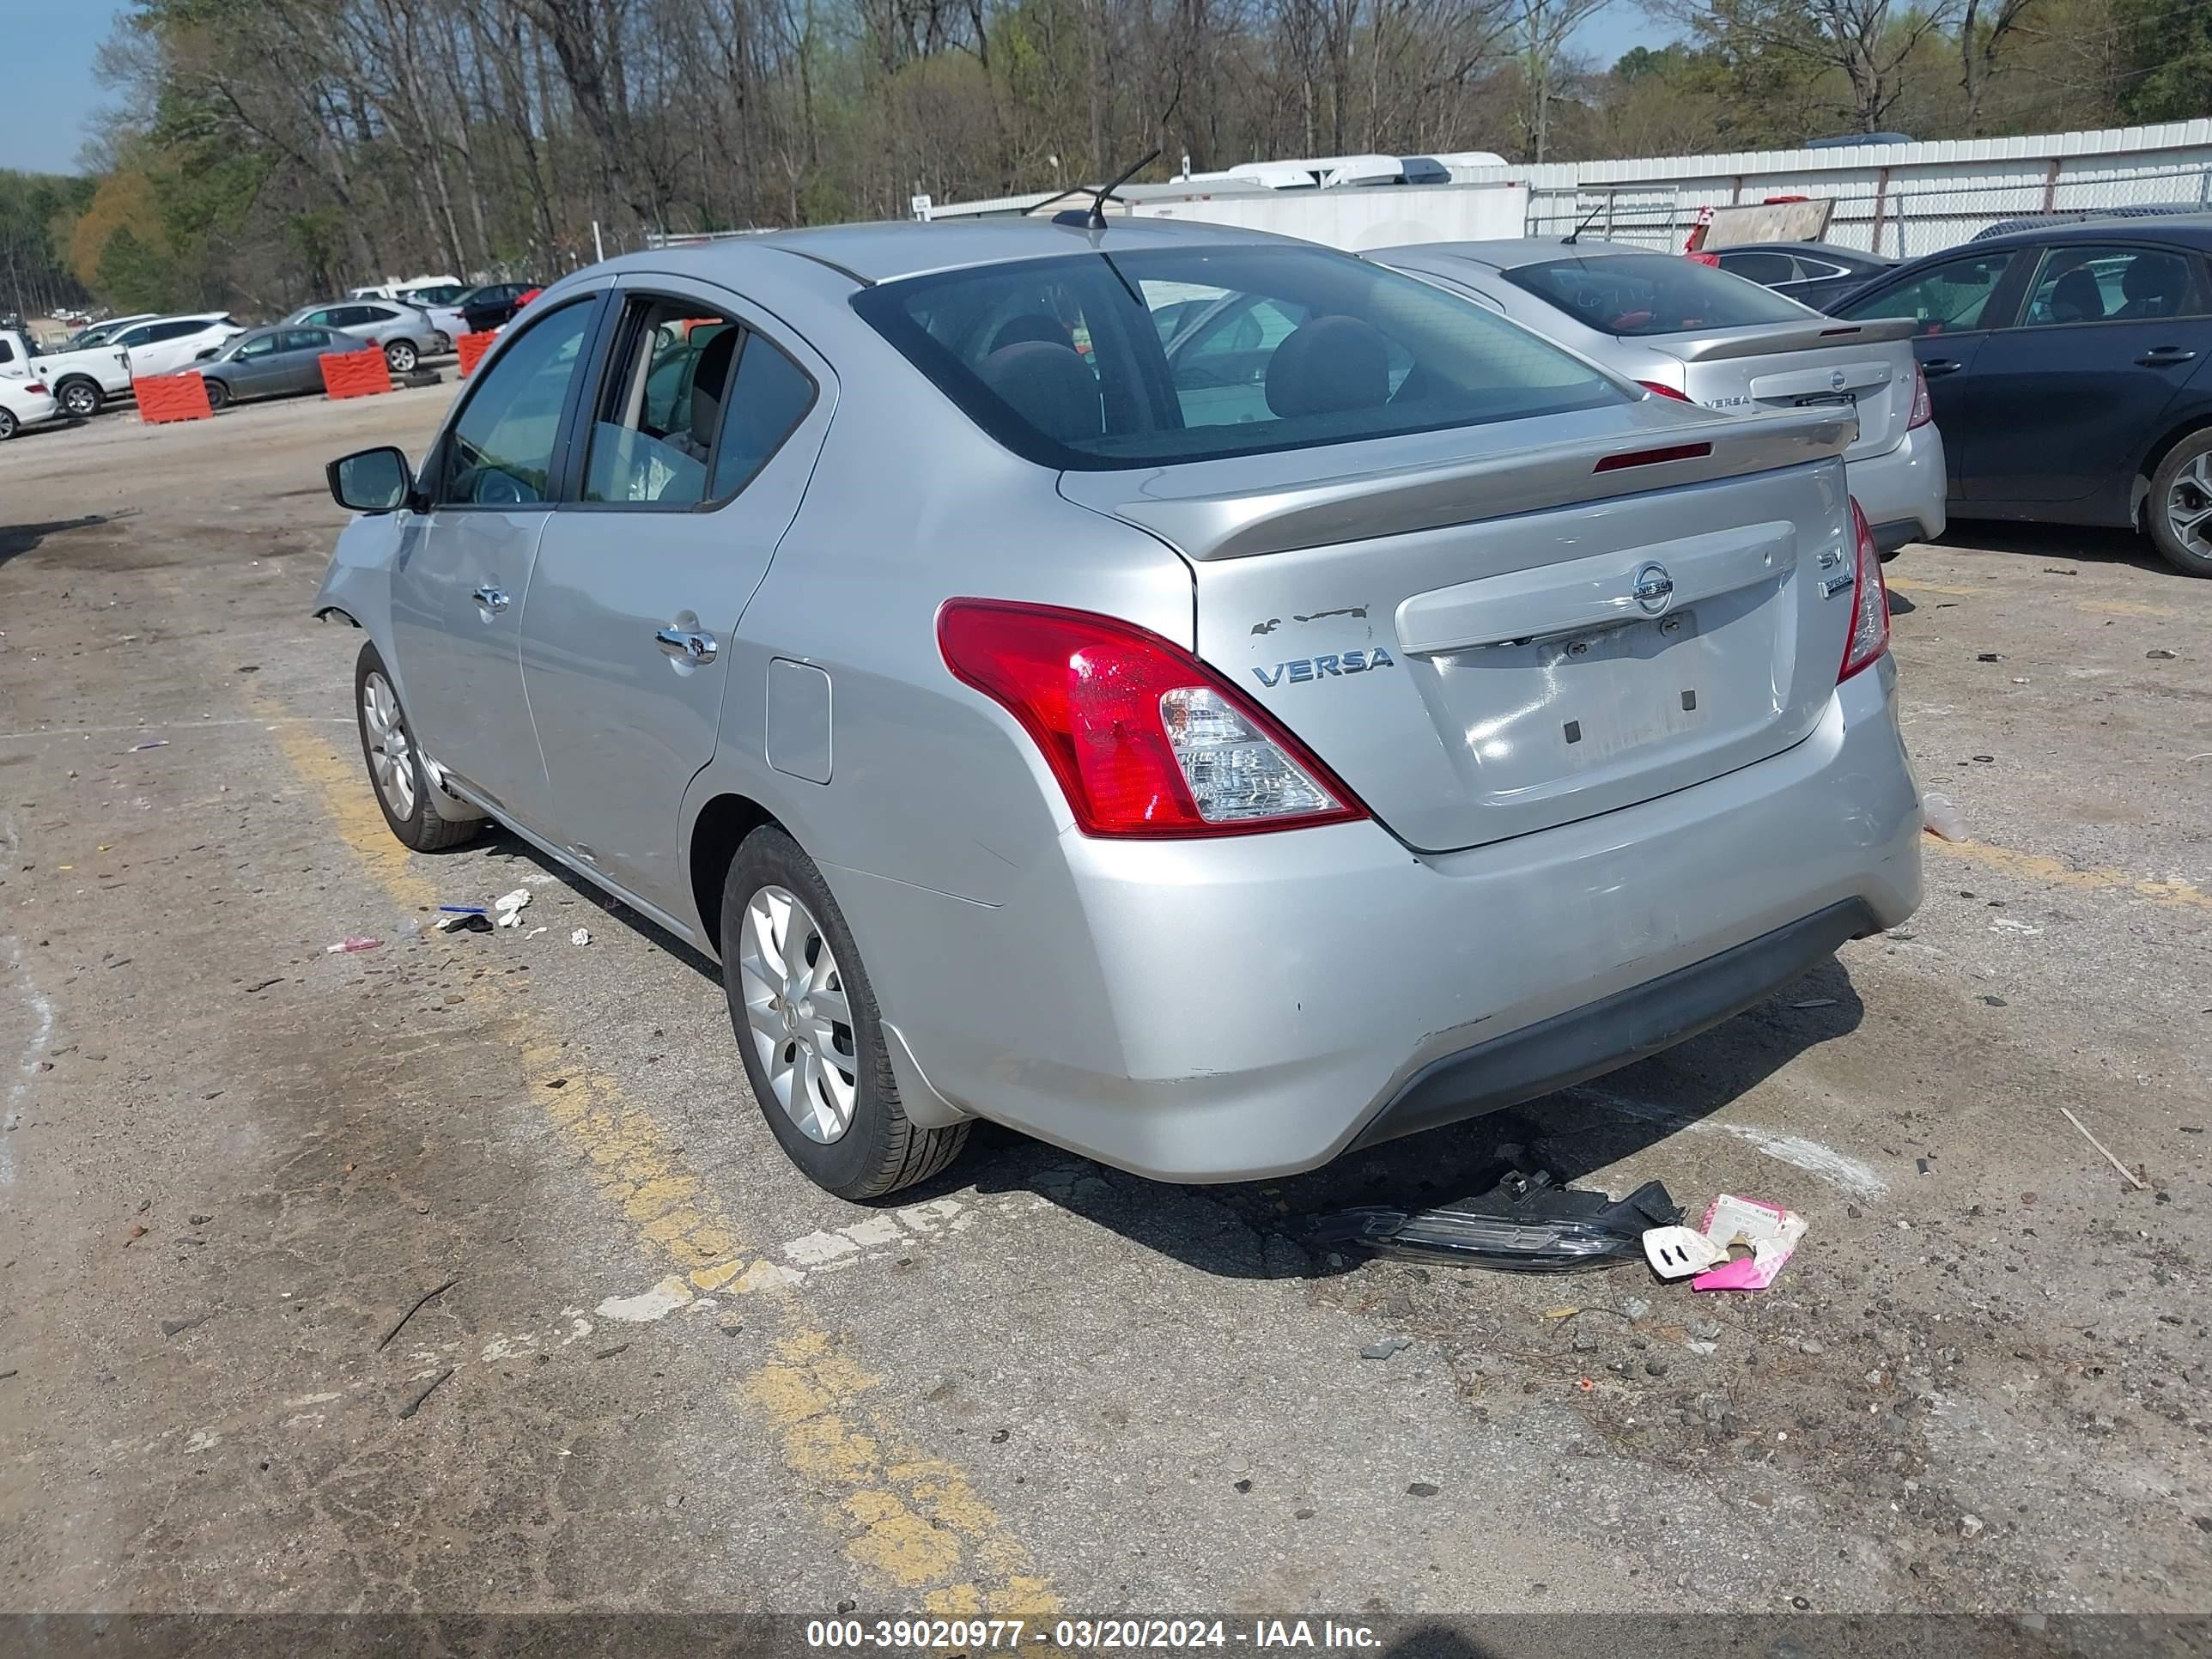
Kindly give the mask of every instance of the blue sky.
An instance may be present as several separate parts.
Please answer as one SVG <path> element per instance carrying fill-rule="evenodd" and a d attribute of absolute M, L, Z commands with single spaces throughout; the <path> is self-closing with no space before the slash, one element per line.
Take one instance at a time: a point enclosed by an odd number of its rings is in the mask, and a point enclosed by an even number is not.
<path fill-rule="evenodd" d="M 128 0 L 7 0 L 0 7 L 0 33 L 9 40 L 9 118 L 0 125 L 0 167 L 43 172 L 74 172 L 85 135 L 84 121 L 106 99 L 93 76 L 93 59 L 117 16 L 129 9 Z M 1637 45 L 1658 46 L 1669 33 L 1631 4 L 1618 4 L 1589 20 L 1575 38 L 1577 49 L 1605 64 Z"/>
<path fill-rule="evenodd" d="M 128 9 L 127 0 L 5 0 L 0 6 L 0 33 L 7 40 L 9 118 L 0 125 L 0 167 L 45 172 L 73 172 L 85 137 L 83 120 L 107 96 L 94 84 L 92 66 L 96 50 L 110 32 L 115 17 Z"/>

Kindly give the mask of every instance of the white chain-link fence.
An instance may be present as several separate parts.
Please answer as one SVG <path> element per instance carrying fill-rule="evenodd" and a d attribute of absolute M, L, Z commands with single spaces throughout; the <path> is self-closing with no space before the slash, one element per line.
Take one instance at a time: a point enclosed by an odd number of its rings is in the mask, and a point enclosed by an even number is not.
<path fill-rule="evenodd" d="M 2002 164 L 1966 176 L 1893 178 L 1886 170 L 1866 169 L 1873 177 L 1827 183 L 1761 181 L 1755 188 L 1740 190 L 1701 181 L 1677 185 L 1646 183 L 1531 190 L 1527 222 L 1530 236 L 1563 235 L 1586 221 L 1590 236 L 1674 251 L 1683 248 L 1702 207 L 1758 203 L 1776 197 L 1826 198 L 1835 203 L 1826 240 L 1903 259 L 1942 251 L 2010 219 L 2056 211 L 2187 207 L 2212 211 L 2212 168 L 2203 164 L 2146 165 L 2114 158 L 2083 157 Z"/>

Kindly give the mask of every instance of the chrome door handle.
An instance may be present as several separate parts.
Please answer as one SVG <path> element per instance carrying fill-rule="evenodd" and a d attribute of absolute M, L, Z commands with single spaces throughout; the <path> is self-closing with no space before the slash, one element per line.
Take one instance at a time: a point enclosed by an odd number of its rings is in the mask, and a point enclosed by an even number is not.
<path fill-rule="evenodd" d="M 1942 359 L 1923 361 L 1921 367 L 1923 374 L 1930 379 L 1958 372 L 1965 366 L 1959 360 Z"/>
<path fill-rule="evenodd" d="M 719 642 L 713 635 L 696 629 L 683 629 L 671 626 L 657 629 L 655 639 L 662 651 L 670 657 L 696 665 L 713 662 L 718 654 Z"/>
<path fill-rule="evenodd" d="M 2139 365 L 2152 367 L 2172 365 L 2192 361 L 2197 355 L 2194 350 L 2177 346 L 2157 346 L 2135 360 Z"/>
<path fill-rule="evenodd" d="M 493 612 L 504 611 L 510 604 L 509 596 L 501 590 L 486 584 L 475 590 L 472 596 L 477 604 Z"/>

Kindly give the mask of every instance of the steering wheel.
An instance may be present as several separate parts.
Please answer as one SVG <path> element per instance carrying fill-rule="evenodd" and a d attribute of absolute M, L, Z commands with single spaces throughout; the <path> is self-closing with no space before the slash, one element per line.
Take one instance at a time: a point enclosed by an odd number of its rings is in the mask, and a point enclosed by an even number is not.
<path fill-rule="evenodd" d="M 471 500 L 480 505 L 524 505 L 538 500 L 537 492 L 521 479 L 498 469 L 487 467 L 477 473 L 471 493 Z"/>

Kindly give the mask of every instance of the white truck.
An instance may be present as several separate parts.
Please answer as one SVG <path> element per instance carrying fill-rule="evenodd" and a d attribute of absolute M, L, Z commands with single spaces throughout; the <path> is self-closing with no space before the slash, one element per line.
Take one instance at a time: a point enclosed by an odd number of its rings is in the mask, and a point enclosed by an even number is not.
<path fill-rule="evenodd" d="M 127 352 L 117 346 L 103 344 L 77 350 L 41 354 L 23 331 L 0 329 L 0 377 L 16 381 L 42 380 L 65 415 L 87 419 L 111 398 L 130 394 L 131 376 Z"/>

